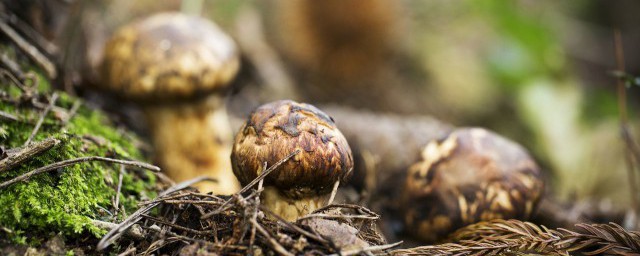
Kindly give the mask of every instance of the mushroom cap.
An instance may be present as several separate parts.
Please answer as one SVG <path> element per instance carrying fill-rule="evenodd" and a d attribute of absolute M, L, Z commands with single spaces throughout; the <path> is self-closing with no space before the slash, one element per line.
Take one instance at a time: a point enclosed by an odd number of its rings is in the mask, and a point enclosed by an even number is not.
<path fill-rule="evenodd" d="M 106 90 L 113 92 L 121 97 L 139 101 L 148 101 L 183 100 L 225 89 L 238 70 L 239 66 L 239 59 L 236 46 L 232 39 L 213 23 L 203 18 L 177 13 L 160 13 L 131 23 L 116 31 L 105 47 L 102 69 L 103 82 L 101 86 Z"/>
<path fill-rule="evenodd" d="M 233 172 L 244 186 L 257 177 L 262 170 L 265 161 L 269 167 L 300 148 L 299 153 L 265 178 L 264 186 L 274 186 L 287 197 L 296 199 L 329 193 L 336 181 L 344 182 L 350 177 L 353 166 L 353 160 L 351 150 L 344 136 L 336 127 L 333 119 L 312 105 L 286 100 L 266 104 L 259 107 L 252 112 L 249 119 L 243 126 L 236 136 L 231 157 Z"/>
<path fill-rule="evenodd" d="M 455 130 L 444 139 L 431 142 L 424 149 L 421 161 L 411 166 L 408 170 L 403 198 L 405 210 L 405 223 L 409 231 L 425 241 L 434 242 L 442 239 L 458 228 L 480 221 L 495 219 L 528 219 L 540 198 L 544 187 L 539 168 L 524 148 L 505 138 L 481 128 L 462 128 Z"/>

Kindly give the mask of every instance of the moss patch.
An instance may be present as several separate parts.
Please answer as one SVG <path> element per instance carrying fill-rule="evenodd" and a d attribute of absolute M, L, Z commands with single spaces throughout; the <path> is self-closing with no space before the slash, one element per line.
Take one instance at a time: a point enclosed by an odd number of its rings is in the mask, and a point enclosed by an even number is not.
<path fill-rule="evenodd" d="M 0 237 L 7 234 L 12 241 L 22 243 L 40 241 L 52 233 L 60 233 L 67 237 L 76 237 L 86 233 L 99 236 L 107 232 L 92 225 L 91 219 L 115 222 L 121 221 L 126 213 L 132 213 L 140 200 L 155 197 L 155 176 L 147 171 L 137 170 L 129 166 L 124 173 L 121 193 L 118 196 L 125 213 L 120 212 L 115 218 L 113 214 L 120 165 L 100 162 L 85 162 L 38 175 L 25 182 L 20 182 L 0 190 L 0 204 L 4 210 L 0 212 Z M 142 156 L 133 143 L 135 139 L 132 134 L 117 130 L 110 124 L 104 113 L 81 106 L 68 123 L 64 124 L 64 111 L 50 111 L 46 117 L 42 126 L 32 141 L 37 142 L 52 136 L 63 142 L 47 152 L 28 161 L 16 168 L 0 174 L 0 182 L 5 181 L 36 168 L 67 159 L 90 156 L 100 156 L 116 158 L 141 160 Z M 32 106 L 24 100 L 20 100 L 21 94 L 13 85 L 0 85 L 0 93 L 5 96 L 0 102 L 0 110 L 18 117 L 21 121 L 9 121 L 0 119 L 0 145 L 6 149 L 21 147 L 30 135 L 42 111 Z M 78 100 L 60 92 L 55 106 L 68 110 Z M 47 102 L 40 94 L 41 101 Z"/>

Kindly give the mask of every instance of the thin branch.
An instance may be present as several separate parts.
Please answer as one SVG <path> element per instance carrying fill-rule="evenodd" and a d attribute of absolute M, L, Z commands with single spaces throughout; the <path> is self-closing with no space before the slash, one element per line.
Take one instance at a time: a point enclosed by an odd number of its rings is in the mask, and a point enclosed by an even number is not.
<path fill-rule="evenodd" d="M 82 104 L 82 101 L 78 100 L 76 100 L 69 111 L 68 114 L 62 122 L 62 125 L 66 125 L 76 114 L 78 110 Z"/>
<path fill-rule="evenodd" d="M 276 163 L 263 172 L 243 188 L 234 194 L 239 195 L 247 191 L 264 178 L 284 163 L 302 151 L 298 149 L 292 153 L 287 156 Z M 226 206 L 233 200 L 233 196 L 217 209 L 202 216 L 201 215 L 201 219 L 206 219 L 219 213 L 227 209 Z"/>
<path fill-rule="evenodd" d="M 255 200 L 254 207 L 251 217 L 251 218 L 253 222 L 257 222 L 258 210 L 259 212 L 260 204 L 260 198 L 263 187 L 264 179 L 261 179 L 258 184 L 257 193 L 258 193 Z M 249 249 L 253 249 L 255 239 L 256 231 L 256 226 L 252 224 L 249 242 Z M 265 162 L 264 163 L 262 170 L 266 170 L 269 163 Z"/>
<path fill-rule="evenodd" d="M 361 253 L 370 252 L 381 251 L 389 249 L 398 246 L 404 242 L 400 241 L 395 243 L 382 245 L 370 246 L 358 249 L 354 249 L 342 251 L 338 254 L 331 254 L 328 256 L 337 256 L 341 255 L 342 256 L 346 256 L 357 255 Z"/>
<path fill-rule="evenodd" d="M 29 179 L 33 176 L 38 174 L 55 170 L 64 167 L 72 165 L 83 162 L 96 161 L 108 162 L 113 163 L 121 164 L 146 169 L 153 171 L 160 171 L 159 167 L 147 163 L 136 161 L 126 160 L 122 160 L 109 158 L 96 156 L 91 156 L 89 157 L 83 157 L 72 159 L 62 161 L 38 168 L 32 171 L 26 173 L 22 175 L 0 184 L 0 189 L 4 188 L 13 184 L 21 181 L 25 181 Z"/>
<path fill-rule="evenodd" d="M 119 209 L 119 201 L 122 185 L 125 168 L 125 166 L 123 165 L 121 165 L 119 171 L 118 178 L 118 182 L 115 195 L 114 204 L 114 214 L 113 218 L 116 220 Z"/>
<path fill-rule="evenodd" d="M 280 254 L 280 255 L 293 256 L 293 254 L 288 252 L 285 248 L 274 239 L 261 225 L 254 220 L 251 220 L 251 223 L 256 227 L 257 231 L 265 237 L 274 250 Z"/>
<path fill-rule="evenodd" d="M 23 52 L 30 58 L 40 67 L 44 70 L 49 78 L 56 78 L 57 74 L 57 71 L 54 64 L 45 56 L 34 46 L 30 44 L 12 28 L 8 25 L 5 19 L 0 19 L 0 31 L 8 37 L 12 41 L 17 45 L 19 49 Z"/>
<path fill-rule="evenodd" d="M 9 73 L 10 73 L 15 77 L 20 80 L 22 80 L 26 77 L 22 71 L 17 63 L 11 59 L 9 57 L 6 53 L 4 53 L 0 55 L 0 65 L 1 65 L 7 69 Z"/>
<path fill-rule="evenodd" d="M 4 76 L 10 79 L 13 84 L 23 93 L 30 94 L 30 92 L 21 80 L 17 77 L 13 73 L 6 69 L 0 69 L 0 75 Z"/>
<path fill-rule="evenodd" d="M 48 40 L 40 33 L 35 30 L 28 24 L 17 17 L 13 14 L 1 14 L 0 18 L 6 19 L 9 23 L 29 39 L 39 48 L 45 52 L 49 56 L 53 56 L 59 52 L 58 47 L 53 43 Z"/>
<path fill-rule="evenodd" d="M 127 236 L 136 240 L 143 240 L 144 238 L 141 227 L 138 226 L 134 226 L 133 228 L 126 230 L 128 231 L 124 234 Z M 97 220 L 92 219 L 91 222 L 96 227 L 104 229 L 111 230 L 117 227 L 118 225 L 114 223 Z"/>
<path fill-rule="evenodd" d="M 380 218 L 376 216 L 358 215 L 334 214 L 313 213 L 312 214 L 308 214 L 297 219 L 298 221 L 300 220 L 314 218 L 336 219 L 363 219 L 376 220 Z"/>
<path fill-rule="evenodd" d="M 16 116 L 6 112 L 2 111 L 0 111 L 0 118 L 1 118 L 12 121 L 19 121 L 18 117 L 16 117 Z"/>
<path fill-rule="evenodd" d="M 625 144 L 625 159 L 629 182 L 631 201 L 631 205 L 634 215 L 640 211 L 640 198 L 638 198 L 638 187 L 636 175 L 636 167 L 632 158 L 635 157 L 635 163 L 640 163 L 640 152 L 635 152 L 634 147 L 635 141 L 630 132 L 629 133 L 627 111 L 627 102 L 626 89 L 622 79 L 618 78 L 617 83 L 618 100 L 620 121 L 621 135 Z M 617 69 L 621 72 L 625 73 L 625 67 L 624 52 L 621 33 L 618 28 L 614 30 L 615 53 Z M 633 226 L 637 226 L 636 222 Z"/>
<path fill-rule="evenodd" d="M 13 154 L 9 154 L 9 156 L 1 160 L 0 161 L 0 173 L 11 169 L 36 156 L 49 150 L 60 143 L 60 140 L 53 138 L 48 138 L 44 140 L 36 143 L 30 144 L 24 147 L 19 149 L 19 151 Z"/>
<path fill-rule="evenodd" d="M 39 130 L 46 116 L 54 105 L 58 97 L 58 93 L 53 93 L 50 100 L 48 105 L 45 109 L 41 114 L 32 132 L 24 144 L 25 146 L 29 144 Z"/>
<path fill-rule="evenodd" d="M 175 192 L 182 190 L 194 184 L 202 181 L 211 180 L 211 179 L 205 176 L 201 176 L 196 178 L 179 183 L 173 186 L 161 193 L 156 199 L 152 200 L 153 203 L 147 205 L 142 207 L 132 214 L 126 219 L 120 223 L 117 227 L 109 231 L 99 242 L 96 249 L 99 251 L 105 249 L 110 245 L 123 234 L 126 230 L 137 222 L 142 219 L 142 215 L 148 213 L 152 209 L 158 205 L 164 197 Z"/>
<path fill-rule="evenodd" d="M 118 256 L 122 256 L 135 255 L 135 253 L 137 249 L 136 247 L 132 247 L 119 254 L 118 255 Z"/>
<path fill-rule="evenodd" d="M 333 204 L 333 202 L 337 193 L 338 188 L 340 184 L 340 182 L 339 180 L 335 182 L 331 193 L 330 196 L 330 197 L 327 202 L 327 205 L 329 205 Z"/>
<path fill-rule="evenodd" d="M 324 238 L 323 237 L 309 232 L 303 229 L 284 219 L 280 216 L 267 208 L 261 205 L 259 209 L 268 214 L 277 220 L 278 220 L 278 223 L 289 229 L 299 233 L 305 236 L 321 243 L 327 246 L 328 246 L 329 242 Z"/>

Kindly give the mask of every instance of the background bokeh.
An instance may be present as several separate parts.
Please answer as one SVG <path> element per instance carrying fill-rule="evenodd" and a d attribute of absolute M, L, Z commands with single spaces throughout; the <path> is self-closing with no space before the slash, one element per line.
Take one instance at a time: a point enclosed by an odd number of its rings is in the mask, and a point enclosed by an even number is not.
<path fill-rule="evenodd" d="M 309 2 L 281 0 L 255 1 L 250 0 L 180 1 L 112 1 L 83 1 L 69 9 L 71 22 L 56 31 L 73 36 L 59 36 L 57 41 L 74 50 L 65 52 L 65 65 L 87 84 L 99 82 L 95 69 L 99 62 L 102 44 L 114 29 L 128 21 L 157 11 L 176 10 L 202 15 L 213 20 L 237 40 L 243 53 L 243 68 L 228 103 L 232 115 L 242 118 L 255 106 L 273 99 L 294 98 L 320 104 L 331 103 L 382 112 L 428 115 L 458 126 L 480 126 L 489 128 L 526 146 L 544 168 L 550 181 L 549 192 L 566 201 L 586 200 L 620 209 L 626 209 L 630 201 L 629 187 L 620 132 L 615 79 L 609 72 L 616 69 L 613 39 L 615 27 L 622 33 L 627 73 L 640 74 L 640 57 L 637 46 L 640 41 L 639 18 L 640 2 L 632 0 L 606 1 L 497 0 L 481 1 L 430 0 L 426 1 L 324 1 L 308 9 Z M 627 90 L 629 114 L 632 130 L 637 130 L 638 88 L 630 86 Z"/>

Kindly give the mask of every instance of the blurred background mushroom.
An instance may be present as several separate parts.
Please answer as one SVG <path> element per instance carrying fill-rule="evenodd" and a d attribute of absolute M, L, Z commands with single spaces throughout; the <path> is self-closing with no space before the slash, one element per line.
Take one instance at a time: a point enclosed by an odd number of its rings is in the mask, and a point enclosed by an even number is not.
<path fill-rule="evenodd" d="M 403 212 L 406 231 L 423 240 L 433 242 L 445 239 L 447 235 L 459 228 L 481 221 L 497 219 L 510 219 L 529 220 L 543 193 L 544 184 L 538 166 L 522 147 L 500 136 L 481 128 L 459 128 L 450 133 L 446 138 L 430 142 L 422 152 L 422 160 L 412 165 L 407 171 L 401 206 Z"/>
<path fill-rule="evenodd" d="M 231 151 L 231 132 L 224 102 L 224 95 L 227 87 L 236 74 L 239 67 L 238 54 L 233 40 L 212 23 L 199 17 L 176 13 L 161 13 L 136 21 L 117 30 L 105 47 L 101 87 L 117 95 L 143 104 L 146 118 L 158 161 L 165 172 L 176 181 L 182 181 L 204 175 L 217 179 L 214 184 L 206 183 L 198 186 L 201 190 L 218 194 L 231 194 L 239 189 L 238 184 L 231 172 L 229 156 Z"/>

